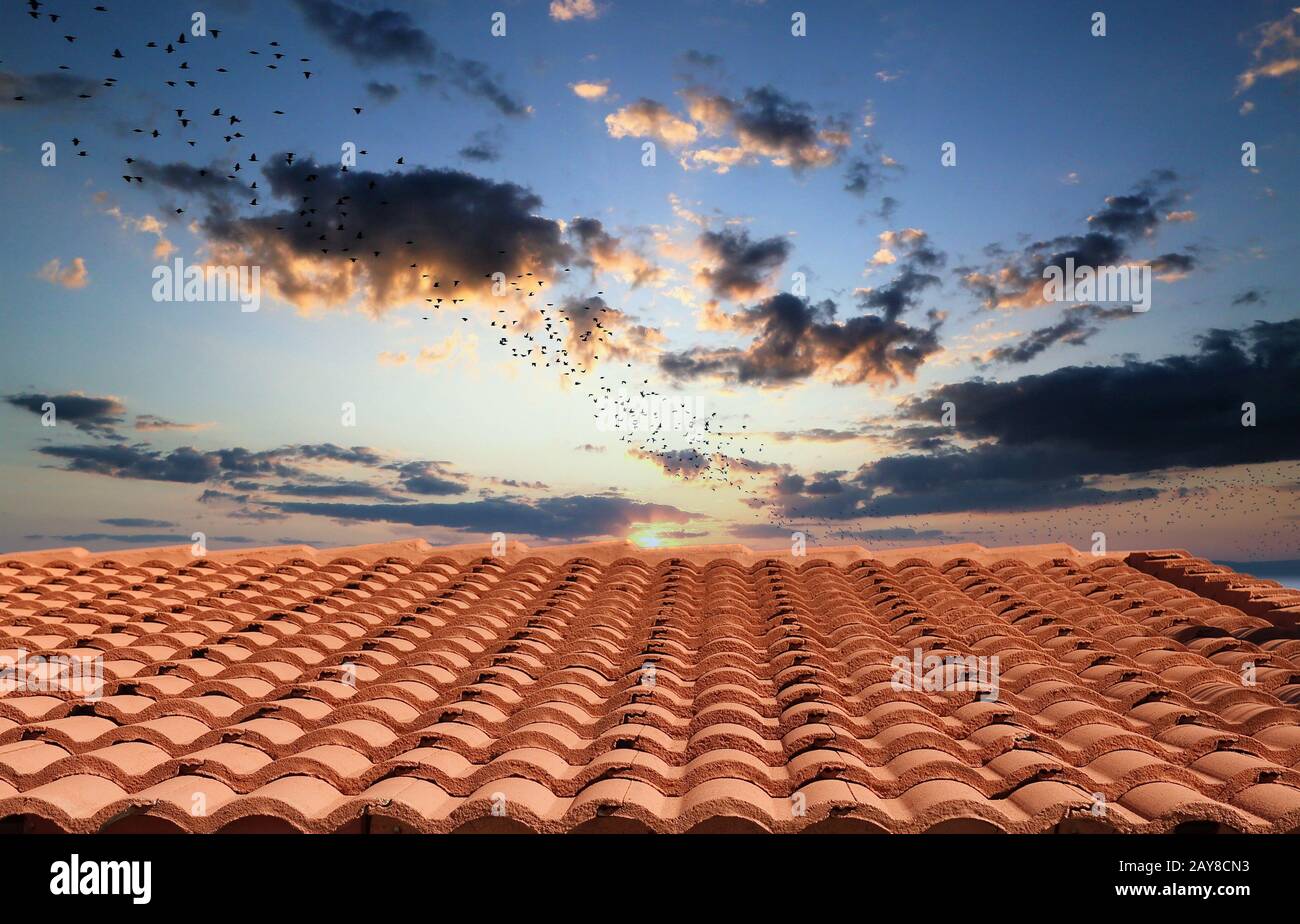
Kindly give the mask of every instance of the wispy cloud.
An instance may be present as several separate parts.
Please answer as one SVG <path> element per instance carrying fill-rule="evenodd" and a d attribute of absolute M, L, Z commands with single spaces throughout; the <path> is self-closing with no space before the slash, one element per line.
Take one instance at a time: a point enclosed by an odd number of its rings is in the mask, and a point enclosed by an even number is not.
<path fill-rule="evenodd" d="M 74 257 L 70 264 L 65 266 L 59 258 L 52 259 L 40 269 L 38 276 L 49 283 L 69 289 L 80 289 L 86 287 L 89 282 L 89 273 L 83 257 Z"/>

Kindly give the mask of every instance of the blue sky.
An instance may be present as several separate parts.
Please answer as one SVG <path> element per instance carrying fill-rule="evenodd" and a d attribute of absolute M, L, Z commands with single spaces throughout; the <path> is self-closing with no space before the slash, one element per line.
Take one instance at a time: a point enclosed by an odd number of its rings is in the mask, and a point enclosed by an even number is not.
<path fill-rule="evenodd" d="M 1173 545 L 1232 560 L 1298 558 L 1297 549 L 1297 108 L 1298 14 L 1283 3 L 1138 3 L 1107 8 L 1105 36 L 1093 36 L 1092 4 L 660 3 L 368 3 L 338 0 L 210 4 L 205 35 L 164 51 L 191 23 L 180 6 L 107 1 L 28 16 L 22 3 L 0 10 L 0 159 L 9 234 L 3 257 L 0 459 L 7 485 L 0 548 L 113 547 L 204 531 L 219 548 L 302 539 L 333 546 L 417 534 L 436 542 L 476 541 L 498 531 L 536 543 L 625 535 L 650 543 L 729 541 L 781 545 L 798 529 L 817 542 L 888 546 L 969 540 L 992 544 L 1064 541 L 1086 548 L 1099 530 L 1114 549 Z M 1070 252 L 1154 271 L 1151 311 L 1043 303 L 1026 280 Z M 626 379 L 640 390 L 696 400 L 718 415 L 709 442 L 610 433 L 593 423 L 591 396 Z M 153 301 L 151 272 L 172 259 L 259 265 L 265 296 L 257 313 L 226 303 Z M 318 253 L 299 198 L 327 186 L 352 198 L 312 204 L 386 245 L 406 246 L 389 216 L 401 208 L 419 269 L 370 259 Z M 548 318 L 564 338 L 583 307 L 602 315 L 611 348 L 570 376 L 515 354 L 544 340 Z M 543 294 L 499 299 L 474 286 L 501 249 L 503 269 L 547 283 Z M 467 302 L 430 309 L 417 274 L 465 281 Z M 341 143 L 366 151 L 349 174 L 337 172 Z M 955 401 L 957 426 L 934 431 L 943 400 Z M 53 428 L 40 425 L 44 400 L 63 407 Z M 1256 427 L 1239 426 L 1243 400 L 1258 406 Z M 792 12 L 807 13 L 806 36 L 791 35 Z M 56 142 L 57 165 L 42 166 L 43 142 Z M 940 164 L 943 143 L 956 144 L 956 165 Z M 496 10 L 506 14 L 506 35 L 491 35 Z M 1255 166 L 1242 165 L 1242 143 L 1256 145 Z M 356 426 L 340 423 L 343 403 L 356 407 Z M 239 447 L 257 470 L 230 462 Z"/>

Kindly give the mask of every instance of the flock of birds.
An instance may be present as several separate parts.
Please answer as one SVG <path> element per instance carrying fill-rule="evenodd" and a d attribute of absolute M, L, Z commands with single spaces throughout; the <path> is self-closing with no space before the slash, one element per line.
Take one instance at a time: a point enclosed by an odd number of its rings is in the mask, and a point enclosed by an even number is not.
<path fill-rule="evenodd" d="M 515 296 L 511 309 L 498 309 L 489 324 L 500 333 L 496 342 L 513 359 L 539 369 L 555 369 L 572 389 L 587 390 L 597 421 L 615 408 L 628 418 L 671 397 L 650 387 L 649 378 L 635 379 L 634 364 L 616 340 L 618 314 L 599 296 L 560 304 L 540 298 L 548 282 L 531 272 L 520 272 L 509 282 Z M 680 430 L 661 417 L 651 428 L 635 427 L 617 433 L 631 454 L 655 460 L 668 475 L 739 493 L 745 506 L 765 514 L 774 531 L 804 531 L 813 542 L 818 536 L 853 541 L 859 533 L 843 520 L 814 517 L 773 498 L 770 485 L 782 467 L 759 461 L 766 446 L 751 447 L 747 424 L 730 432 L 721 429 L 717 411 L 693 426 L 685 448 Z M 189 148 L 220 138 L 230 164 L 223 179 L 246 189 L 248 209 L 258 208 L 262 195 L 255 173 L 263 165 L 243 130 L 244 118 L 227 103 L 211 106 L 199 102 L 214 85 L 220 95 L 220 79 L 236 70 L 231 61 L 215 66 L 203 63 L 212 55 L 236 55 L 214 27 L 200 38 L 179 32 L 174 39 L 152 38 L 135 47 L 113 47 L 105 62 L 120 62 L 139 54 L 153 56 L 165 73 L 159 84 L 186 97 L 170 108 L 175 131 L 165 131 L 166 125 L 136 126 L 129 133 L 162 145 L 177 138 Z M 325 203 L 303 194 L 294 212 L 300 226 L 276 225 L 278 233 L 317 231 L 322 256 L 335 255 L 355 263 L 360 259 L 380 260 L 384 250 L 363 250 L 369 228 L 351 226 L 352 196 L 344 195 Z M 1042 517 L 1027 512 L 1019 522 L 1008 516 L 997 532 L 1014 534 L 1036 541 L 1058 541 L 1062 535 L 1091 535 L 1102 510 L 1083 508 Z M 276 39 L 262 47 L 247 49 L 240 57 L 305 84 L 320 74 L 309 57 L 291 53 Z M 434 311 L 468 302 L 472 295 L 461 279 L 440 280 L 437 268 L 414 261 L 408 267 L 416 276 L 412 290 L 429 291 L 424 300 Z M 70 16 L 48 9 L 43 0 L 25 0 L 29 18 L 54 29 L 67 48 L 86 49 L 90 45 L 71 31 Z M 121 179 L 129 186 L 144 187 L 148 171 L 135 169 L 140 159 L 126 155 Z M 970 537 L 988 528 L 988 520 L 970 516 L 950 527 Z M 388 205 L 382 183 L 389 172 L 369 181 L 366 194 L 375 197 L 366 207 Z M 1141 505 L 1108 505 L 1106 519 L 1128 515 L 1147 520 Z M 1193 492 L 1165 509 L 1174 523 L 1182 506 L 1197 504 L 1200 498 Z M 99 80 L 100 91 L 120 90 L 120 78 L 111 74 Z M 70 139 L 79 158 L 91 155 L 79 135 Z M 90 8 L 92 18 L 110 15 L 109 7 L 97 4 Z M 209 167 L 193 167 L 196 180 L 210 179 Z M 100 27 L 93 21 L 80 24 L 99 39 Z M 287 115 L 285 107 L 268 110 L 276 120 Z M 76 98 L 88 101 L 96 96 L 86 87 Z M 362 116 L 364 105 L 348 106 L 354 118 Z M 276 154 L 292 167 L 296 153 Z M 406 167 L 406 156 L 397 157 L 393 170 Z M 320 176 L 308 172 L 303 182 L 315 183 Z M 1134 521 L 1132 527 L 1145 529 L 1153 524 Z M 404 242 L 418 252 L 417 237 Z M 522 308 L 534 297 L 540 307 Z M 19 93 L 12 101 L 23 104 L 27 98 Z M 498 249 L 497 256 L 510 260 L 507 251 Z M 256 99 L 243 99 L 241 106 L 252 106 Z M 69 64 L 58 64 L 60 71 L 72 71 Z"/>

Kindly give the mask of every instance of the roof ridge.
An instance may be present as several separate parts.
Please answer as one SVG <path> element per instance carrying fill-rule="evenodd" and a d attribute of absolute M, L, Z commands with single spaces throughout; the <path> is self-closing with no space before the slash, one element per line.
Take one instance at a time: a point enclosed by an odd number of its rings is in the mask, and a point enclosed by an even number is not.
<path fill-rule="evenodd" d="M 495 543 L 487 542 L 437 546 L 420 537 L 354 545 L 317 547 L 306 543 L 214 550 L 197 557 L 189 544 L 92 551 L 79 546 L 0 553 L 0 559 L 37 566 L 58 559 L 89 563 L 108 558 L 128 566 L 152 559 L 178 564 L 200 557 L 219 562 L 235 563 L 248 557 L 276 563 L 291 558 L 305 558 L 323 563 L 345 556 L 372 562 L 389 557 L 421 559 L 440 554 L 459 561 L 491 556 L 510 562 L 533 556 L 553 561 L 585 556 L 606 564 L 628 556 L 653 563 L 678 557 L 698 563 L 726 558 L 746 565 L 768 558 L 793 561 L 827 560 L 840 565 L 871 558 L 890 564 L 908 558 L 944 561 L 964 556 L 988 565 L 1005 558 L 1017 558 L 1033 565 L 1056 558 L 1085 558 L 1091 556 L 1066 543 L 987 547 L 971 542 L 875 549 L 860 545 L 808 546 L 801 556 L 785 546 L 765 550 L 740 543 L 716 543 L 649 548 L 624 539 L 533 546 L 520 540 L 507 541 L 505 555 L 493 555 Z M 1123 557 L 1133 552 L 1109 552 L 1107 557 Z"/>

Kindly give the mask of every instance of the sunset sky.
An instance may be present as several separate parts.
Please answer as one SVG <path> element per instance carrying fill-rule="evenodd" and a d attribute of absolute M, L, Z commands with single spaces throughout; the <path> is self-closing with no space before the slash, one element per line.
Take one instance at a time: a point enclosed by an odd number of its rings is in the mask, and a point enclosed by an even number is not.
<path fill-rule="evenodd" d="M 419 535 L 436 544 L 483 541 L 497 531 L 536 545 L 620 536 L 660 545 L 727 542 L 779 547 L 804 530 L 810 545 L 1091 544 L 1100 531 L 1111 549 L 1178 547 L 1236 563 L 1300 559 L 1300 201 L 1300 10 L 1274 2 L 907 3 L 578 0 L 208 2 L 204 37 L 191 34 L 191 3 L 48 1 L 30 18 L 25 1 L 0 7 L 0 201 L 8 230 L 0 263 L 0 550 L 185 544 L 200 530 L 214 549 L 302 542 L 331 547 Z M 1155 283 L 1148 313 L 1109 303 L 1043 303 L 1042 269 L 1065 261 L 1150 268 Z M 609 432 L 594 400 L 623 388 L 688 400 L 712 416 L 707 439 Z M 154 268 L 174 262 L 260 266 L 260 311 L 231 302 L 155 302 Z M 792 13 L 806 12 L 806 35 L 792 36 Z M 341 172 L 345 143 L 365 153 Z"/>

